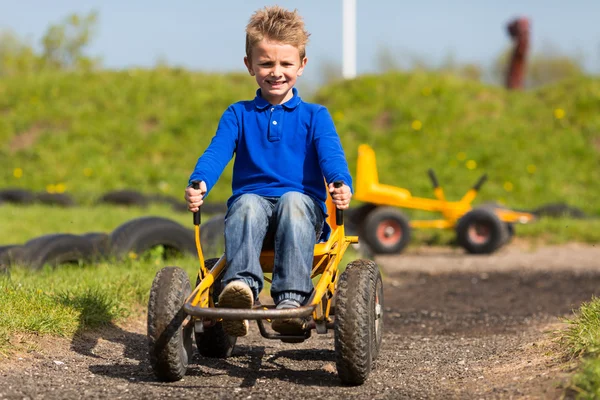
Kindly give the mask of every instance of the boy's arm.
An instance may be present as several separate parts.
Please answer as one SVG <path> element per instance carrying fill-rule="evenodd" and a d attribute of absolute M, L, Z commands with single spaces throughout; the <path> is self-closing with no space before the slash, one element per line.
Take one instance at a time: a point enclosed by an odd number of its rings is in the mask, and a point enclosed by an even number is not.
<path fill-rule="evenodd" d="M 206 196 L 214 186 L 218 180 L 224 169 L 233 156 L 237 145 L 239 126 L 233 106 L 230 106 L 223 114 L 221 118 L 215 135 L 212 139 L 210 144 L 198 160 L 195 166 L 194 170 L 189 179 L 189 185 L 193 181 L 203 181 L 206 185 Z"/>
<path fill-rule="evenodd" d="M 315 119 L 314 136 L 319 162 L 334 203 L 338 209 L 348 209 L 353 192 L 352 185 L 352 179 L 340 139 L 337 133 L 332 119 L 327 109 L 324 107 L 319 110 Z M 344 182 L 343 186 L 339 188 L 335 188 L 333 182 L 340 181 Z"/>
<path fill-rule="evenodd" d="M 343 181 L 349 188 L 352 192 L 352 178 L 348 166 L 344 151 L 339 137 L 337 133 L 332 119 L 326 108 L 322 107 L 317 113 L 315 120 L 314 133 L 314 140 L 321 168 L 327 183 L 331 184 L 335 181 Z"/>

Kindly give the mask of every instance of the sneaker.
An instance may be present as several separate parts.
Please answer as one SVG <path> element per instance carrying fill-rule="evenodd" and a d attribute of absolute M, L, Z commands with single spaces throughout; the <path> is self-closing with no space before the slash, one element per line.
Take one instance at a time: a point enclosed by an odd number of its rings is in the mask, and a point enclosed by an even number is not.
<path fill-rule="evenodd" d="M 245 282 L 237 280 L 239 281 L 233 281 L 227 284 L 220 294 L 217 306 L 219 307 L 226 308 L 248 309 L 252 308 L 254 301 L 252 290 Z M 249 324 L 247 320 L 223 320 L 222 323 L 223 328 L 226 333 L 232 336 L 244 336 L 248 334 L 249 328 Z"/>
<path fill-rule="evenodd" d="M 288 319 L 274 319 L 271 326 L 273 330 L 281 334 L 286 335 L 301 335 L 304 333 L 304 329 L 305 321 L 301 318 L 290 318 Z M 289 299 L 285 299 L 277 304 L 276 309 L 279 310 L 299 308 L 301 305 L 297 300 Z"/>

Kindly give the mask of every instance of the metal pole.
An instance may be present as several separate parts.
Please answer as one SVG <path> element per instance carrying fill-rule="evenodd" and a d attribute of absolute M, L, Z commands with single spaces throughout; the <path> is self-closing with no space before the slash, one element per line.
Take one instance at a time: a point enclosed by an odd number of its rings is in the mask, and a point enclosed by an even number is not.
<path fill-rule="evenodd" d="M 357 0 L 343 0 L 343 61 L 342 74 L 345 79 L 352 79 L 356 77 L 356 41 L 357 43 L 356 27 L 357 11 L 356 13 L 357 4 Z"/>

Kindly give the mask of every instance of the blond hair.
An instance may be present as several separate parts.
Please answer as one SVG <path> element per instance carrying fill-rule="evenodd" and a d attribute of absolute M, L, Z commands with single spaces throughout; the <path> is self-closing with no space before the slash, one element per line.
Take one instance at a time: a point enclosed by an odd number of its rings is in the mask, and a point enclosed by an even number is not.
<path fill-rule="evenodd" d="M 246 54 L 248 58 L 251 58 L 252 47 L 265 38 L 294 46 L 299 49 L 300 57 L 302 60 L 306 54 L 305 48 L 310 35 L 305 29 L 303 20 L 296 10 L 292 12 L 278 6 L 271 6 L 257 11 L 252 15 L 246 28 Z"/>

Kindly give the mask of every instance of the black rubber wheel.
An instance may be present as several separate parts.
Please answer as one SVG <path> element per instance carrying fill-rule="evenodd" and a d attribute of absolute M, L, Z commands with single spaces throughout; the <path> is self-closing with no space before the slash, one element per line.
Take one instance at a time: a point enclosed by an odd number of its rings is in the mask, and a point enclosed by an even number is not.
<path fill-rule="evenodd" d="M 224 236 L 224 224 L 225 214 L 216 214 L 205 222 L 202 223 L 200 230 L 202 251 L 205 257 L 217 257 L 224 253 L 225 249 Z"/>
<path fill-rule="evenodd" d="M 495 251 L 508 241 L 509 236 L 509 232 L 506 224 L 500 220 L 493 210 L 486 208 L 475 208 L 465 214 L 458 222 L 456 226 L 456 233 L 457 243 L 467 251 L 472 254 L 489 254 Z"/>
<path fill-rule="evenodd" d="M 87 239 L 91 242 L 93 249 L 94 258 L 99 259 L 105 259 L 109 257 L 110 253 L 110 235 L 106 233 L 102 232 L 91 232 L 79 235 Z"/>
<path fill-rule="evenodd" d="M 411 235 L 411 230 L 408 218 L 400 211 L 393 207 L 377 207 L 366 215 L 362 229 L 362 236 L 367 243 L 371 251 L 377 254 L 393 254 L 400 253 L 410 241 Z"/>
<path fill-rule="evenodd" d="M 22 255 L 22 245 L 4 245 L 0 247 L 0 275 L 3 274 L 10 275 L 10 267 L 19 264 Z"/>
<path fill-rule="evenodd" d="M 204 357 L 215 358 L 226 358 L 232 355 L 237 339 L 237 337 L 226 334 L 222 326 L 222 322 L 220 321 L 211 327 L 205 327 L 203 333 L 195 333 L 196 346 L 200 355 Z M 219 295 L 222 289 L 221 281 L 215 281 L 213 285 L 213 300 L 216 304 Z M 208 270 L 212 269 L 219 259 L 217 258 L 205 260 L 205 265 Z M 200 282 L 199 276 L 196 283 L 197 286 Z"/>
<path fill-rule="evenodd" d="M 63 264 L 76 264 L 88 262 L 94 260 L 94 250 L 91 241 L 86 238 L 77 235 L 69 234 L 50 234 L 35 238 L 25 243 L 22 249 L 22 254 L 19 260 L 23 265 L 33 269 L 40 269 L 47 264 L 53 267 Z"/>
<path fill-rule="evenodd" d="M 182 379 L 186 372 L 193 353 L 193 324 L 189 323 L 184 326 L 184 322 L 190 321 L 183 309 L 184 302 L 191 292 L 189 277 L 183 269 L 176 267 L 165 267 L 158 271 L 152 284 L 148 306 L 148 336 L 150 364 L 157 378 L 162 381 L 176 381 Z"/>
<path fill-rule="evenodd" d="M 68 194 L 64 193 L 53 193 L 41 192 L 36 195 L 37 200 L 42 204 L 59 206 L 62 207 L 70 207 L 75 205 L 74 200 Z"/>
<path fill-rule="evenodd" d="M 336 292 L 336 310 L 334 326 L 336 364 L 339 377 L 344 384 L 353 385 L 359 385 L 365 382 L 374 365 L 374 361 L 378 355 L 381 342 L 383 326 L 383 295 L 381 277 L 378 267 L 372 260 L 355 260 L 347 265 L 346 269 L 341 275 Z"/>
<path fill-rule="evenodd" d="M 116 228 L 110 235 L 110 244 L 111 254 L 117 258 L 125 258 L 131 251 L 139 255 L 155 247 L 161 245 L 165 247 L 167 257 L 171 253 L 176 253 L 172 255 L 197 254 L 194 235 L 193 231 L 184 227 L 179 223 L 166 218 L 156 217 L 141 217 L 129 221 Z"/>
<path fill-rule="evenodd" d="M 10 203 L 17 204 L 31 204 L 35 202 L 35 195 L 31 192 L 27 190 L 23 189 L 12 188 L 10 189 L 4 189 L 0 190 L 0 200 Z"/>
<path fill-rule="evenodd" d="M 132 190 L 117 190 L 106 193 L 98 199 L 98 203 L 104 203 L 127 206 L 133 206 L 146 207 L 149 202 L 148 198 L 143 194 L 139 192 Z"/>

